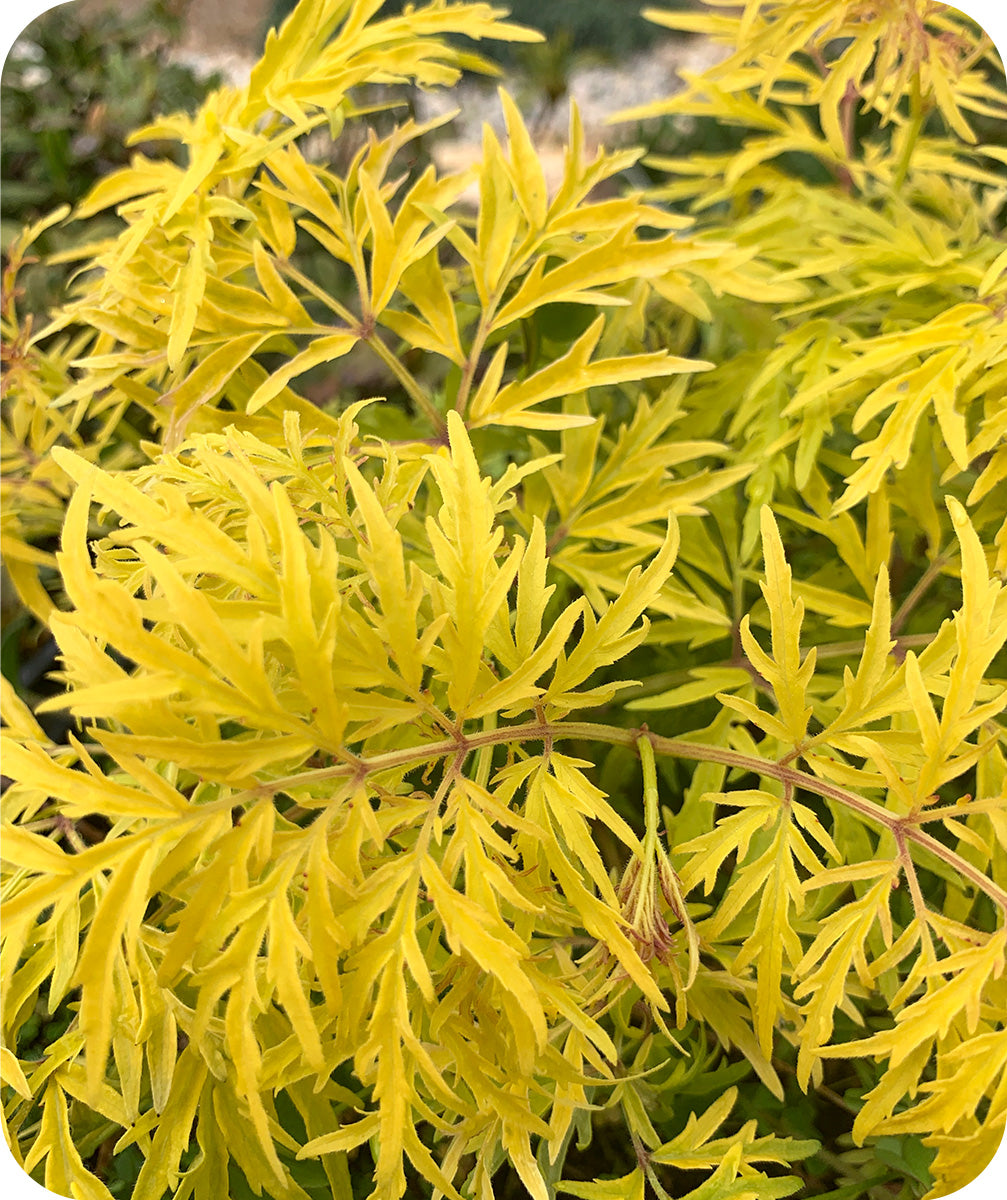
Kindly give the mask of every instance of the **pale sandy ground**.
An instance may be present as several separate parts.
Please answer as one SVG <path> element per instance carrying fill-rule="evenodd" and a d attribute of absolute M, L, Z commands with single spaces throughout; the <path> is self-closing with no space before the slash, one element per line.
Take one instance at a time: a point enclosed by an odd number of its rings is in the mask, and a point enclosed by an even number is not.
<path fill-rule="evenodd" d="M 246 57 L 258 51 L 267 13 L 271 10 L 273 0 L 176 0 L 176 9 L 185 13 L 186 35 L 184 45 L 187 49 L 225 53 L 231 52 Z M 123 12 L 139 11 L 146 7 L 147 0 L 75 0 L 75 7 L 79 5 L 86 10 L 113 8 Z"/>

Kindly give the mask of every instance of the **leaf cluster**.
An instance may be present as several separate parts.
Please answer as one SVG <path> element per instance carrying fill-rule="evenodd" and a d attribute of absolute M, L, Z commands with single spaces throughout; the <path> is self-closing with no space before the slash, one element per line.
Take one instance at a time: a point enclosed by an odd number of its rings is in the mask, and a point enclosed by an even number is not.
<path fill-rule="evenodd" d="M 372 135 L 339 165 L 308 153 L 311 134 L 362 117 L 362 84 L 445 86 L 482 61 L 452 39 L 534 39 L 489 5 L 440 3 L 383 15 L 379 0 L 304 0 L 267 45 L 251 79 L 134 135 L 176 141 L 181 161 L 138 154 L 76 206 L 78 219 L 115 207 L 122 232 L 91 247 L 74 296 L 35 334 L 7 310 L 15 504 L 3 548 L 20 591 L 60 645 L 59 695 L 32 710 L 5 680 L 3 1074 L 8 1135 L 27 1171 L 61 1193 L 106 1199 L 128 1174 L 133 1197 L 402 1195 L 407 1187 L 474 1200 L 513 1189 L 539 1199 L 687 1194 L 693 1200 L 809 1194 L 936 1196 L 963 1184 L 995 1149 L 1007 1118 L 1007 759 L 1004 744 L 1007 535 L 1004 500 L 1002 183 L 972 139 L 969 113 L 1003 118 L 1003 90 L 972 69 L 993 50 L 955 15 L 907 0 L 892 20 L 851 1 L 822 21 L 794 4 L 657 19 L 729 39 L 734 52 L 666 105 L 752 130 L 739 154 L 650 164 L 668 178 L 649 192 L 610 190 L 641 150 L 589 151 L 574 106 L 562 178 L 553 189 L 515 101 L 500 90 L 505 138 L 486 127 L 480 163 L 456 175 L 408 163 L 423 127 L 407 119 Z M 354 394 L 350 365 L 370 357 L 396 383 L 385 400 Z M 56 604 L 43 585 L 40 530 L 60 527 Z M 775 160 L 798 149 L 826 164 L 823 177 L 795 176 Z M 76 721 L 66 742 L 53 742 L 37 718 L 59 707 Z M 304 385 L 320 370 L 333 381 L 334 403 L 317 407 Z M 872 116 L 870 138 L 852 142 L 855 110 Z"/>

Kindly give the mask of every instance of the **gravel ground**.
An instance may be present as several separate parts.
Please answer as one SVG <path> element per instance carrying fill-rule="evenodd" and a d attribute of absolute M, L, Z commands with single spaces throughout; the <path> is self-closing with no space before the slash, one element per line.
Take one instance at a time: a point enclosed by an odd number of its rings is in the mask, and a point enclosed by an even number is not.
<path fill-rule="evenodd" d="M 719 49 L 705 39 L 661 42 L 652 50 L 634 55 L 618 65 L 586 65 L 574 69 L 570 76 L 568 97 L 561 99 L 550 111 L 516 79 L 515 97 L 540 144 L 559 144 L 566 138 L 570 98 L 577 102 L 589 142 L 618 140 L 618 131 L 605 123 L 615 112 L 670 95 L 680 87 L 679 70 L 701 71 L 719 59 Z M 419 94 L 417 105 L 418 116 L 433 116 L 459 106 L 462 110 L 452 126 L 460 142 L 480 143 L 482 122 L 489 122 L 499 134 L 504 128 L 494 81 L 465 82 L 455 89 Z"/>

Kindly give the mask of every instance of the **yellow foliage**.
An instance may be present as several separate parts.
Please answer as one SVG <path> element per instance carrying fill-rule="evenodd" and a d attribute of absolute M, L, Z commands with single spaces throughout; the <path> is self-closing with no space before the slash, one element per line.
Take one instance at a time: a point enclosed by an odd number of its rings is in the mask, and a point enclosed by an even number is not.
<path fill-rule="evenodd" d="M 12 284 L 41 223 L 11 248 L 4 311 L 4 561 L 20 598 L 59 646 L 58 688 L 33 704 L 4 680 L 2 1066 L 7 1134 L 27 1172 L 68 1196 L 111 1197 L 92 1164 L 135 1148 L 137 1200 L 219 1200 L 236 1175 L 275 1200 L 354 1195 L 365 1176 L 376 1200 L 395 1200 L 419 1179 L 431 1195 L 488 1200 L 503 1164 L 535 1200 L 663 1197 L 675 1171 L 705 1171 L 692 1200 L 787 1196 L 801 1180 L 760 1168 L 806 1161 L 869 1198 L 889 1186 L 846 1147 L 789 1135 L 795 1097 L 844 1107 L 853 1141 L 930 1156 L 911 1194 L 946 1195 L 993 1149 L 1007 1114 L 1007 817 L 1005 289 L 1002 152 L 978 139 L 1007 113 L 992 46 L 957 13 L 925 2 L 727 5 L 652 18 L 724 41 L 729 54 L 674 97 L 634 115 L 715 119 L 750 133 L 734 152 L 646 158 L 652 188 L 620 186 L 642 150 L 589 151 L 573 105 L 562 178 L 553 191 L 516 101 L 501 88 L 502 137 L 486 126 L 479 165 L 455 175 L 408 163 L 440 122 L 374 125 L 354 148 L 362 84 L 451 86 L 464 68 L 492 69 L 452 39 L 536 40 L 487 4 L 435 2 L 382 18 L 380 0 L 304 0 L 268 42 L 250 80 L 134 135 L 182 143 L 186 166 L 144 158 L 99 183 L 73 216 L 116 209 L 121 233 L 82 252 L 87 270 L 41 332 L 20 317 Z M 608 1121 L 625 1151 L 605 1180 L 564 1179 L 574 1133 L 582 1150 Z M 382 369 L 387 401 L 347 382 L 368 361 Z M 341 153 L 321 162 L 307 137 L 326 127 Z M 312 399 L 320 370 L 336 396 Z"/>

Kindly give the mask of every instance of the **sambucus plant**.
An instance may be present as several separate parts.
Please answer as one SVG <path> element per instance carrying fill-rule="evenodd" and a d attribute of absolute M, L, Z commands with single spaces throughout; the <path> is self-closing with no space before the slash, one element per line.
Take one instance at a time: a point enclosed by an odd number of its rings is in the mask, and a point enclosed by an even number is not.
<path fill-rule="evenodd" d="M 59 612 L 26 566 L 20 587 L 56 635 L 77 736 L 55 746 L 5 682 L 3 1065 L 10 1142 L 28 1170 L 65 1195 L 108 1198 L 109 1164 L 138 1151 L 137 1200 L 235 1195 L 399 1197 L 412 1179 L 438 1195 L 488 1198 L 504 1163 L 532 1197 L 772 1197 L 839 1186 L 841 1196 L 943 1195 L 971 1179 L 998 1144 L 1007 1114 L 1007 761 L 1004 750 L 1007 525 L 1004 520 L 1007 249 L 1000 233 L 1002 147 L 976 143 L 970 117 L 1007 118 L 996 52 L 962 16 L 924 0 L 889 5 L 750 3 L 744 12 L 654 19 L 710 32 L 734 49 L 663 110 L 718 117 L 755 131 L 736 155 L 650 165 L 669 178 L 655 193 L 595 198 L 640 152 L 586 154 L 575 109 L 563 179 L 552 195 L 516 106 L 502 91 L 506 146 L 487 128 L 480 167 L 460 175 L 396 175 L 395 156 L 423 131 L 411 121 L 360 149 L 343 176 L 304 157 L 298 140 L 326 122 L 337 135 L 361 82 L 450 84 L 472 59 L 444 37 L 532 38 L 485 4 L 437 4 L 379 20 L 380 0 L 305 0 L 267 46 L 250 82 L 136 136 L 174 137 L 189 148 L 188 166 L 143 159 L 97 186 L 76 215 L 116 205 L 126 228 L 95 252 L 75 298 L 38 336 L 18 336 L 16 304 L 4 310 L 18 368 L 9 372 L 8 429 L 24 450 L 17 547 L 31 547 L 32 477 L 49 451 L 59 479 L 41 499 L 62 518 Z M 395 373 L 398 395 L 315 409 L 291 385 L 308 372 L 369 352 Z M 335 284 L 304 273 L 293 256 L 310 239 L 331 254 Z M 159 439 L 132 445 L 119 431 L 140 414 Z M 38 1014 L 66 1018 L 39 1047 Z M 826 168 L 794 171 L 795 153 Z"/>

